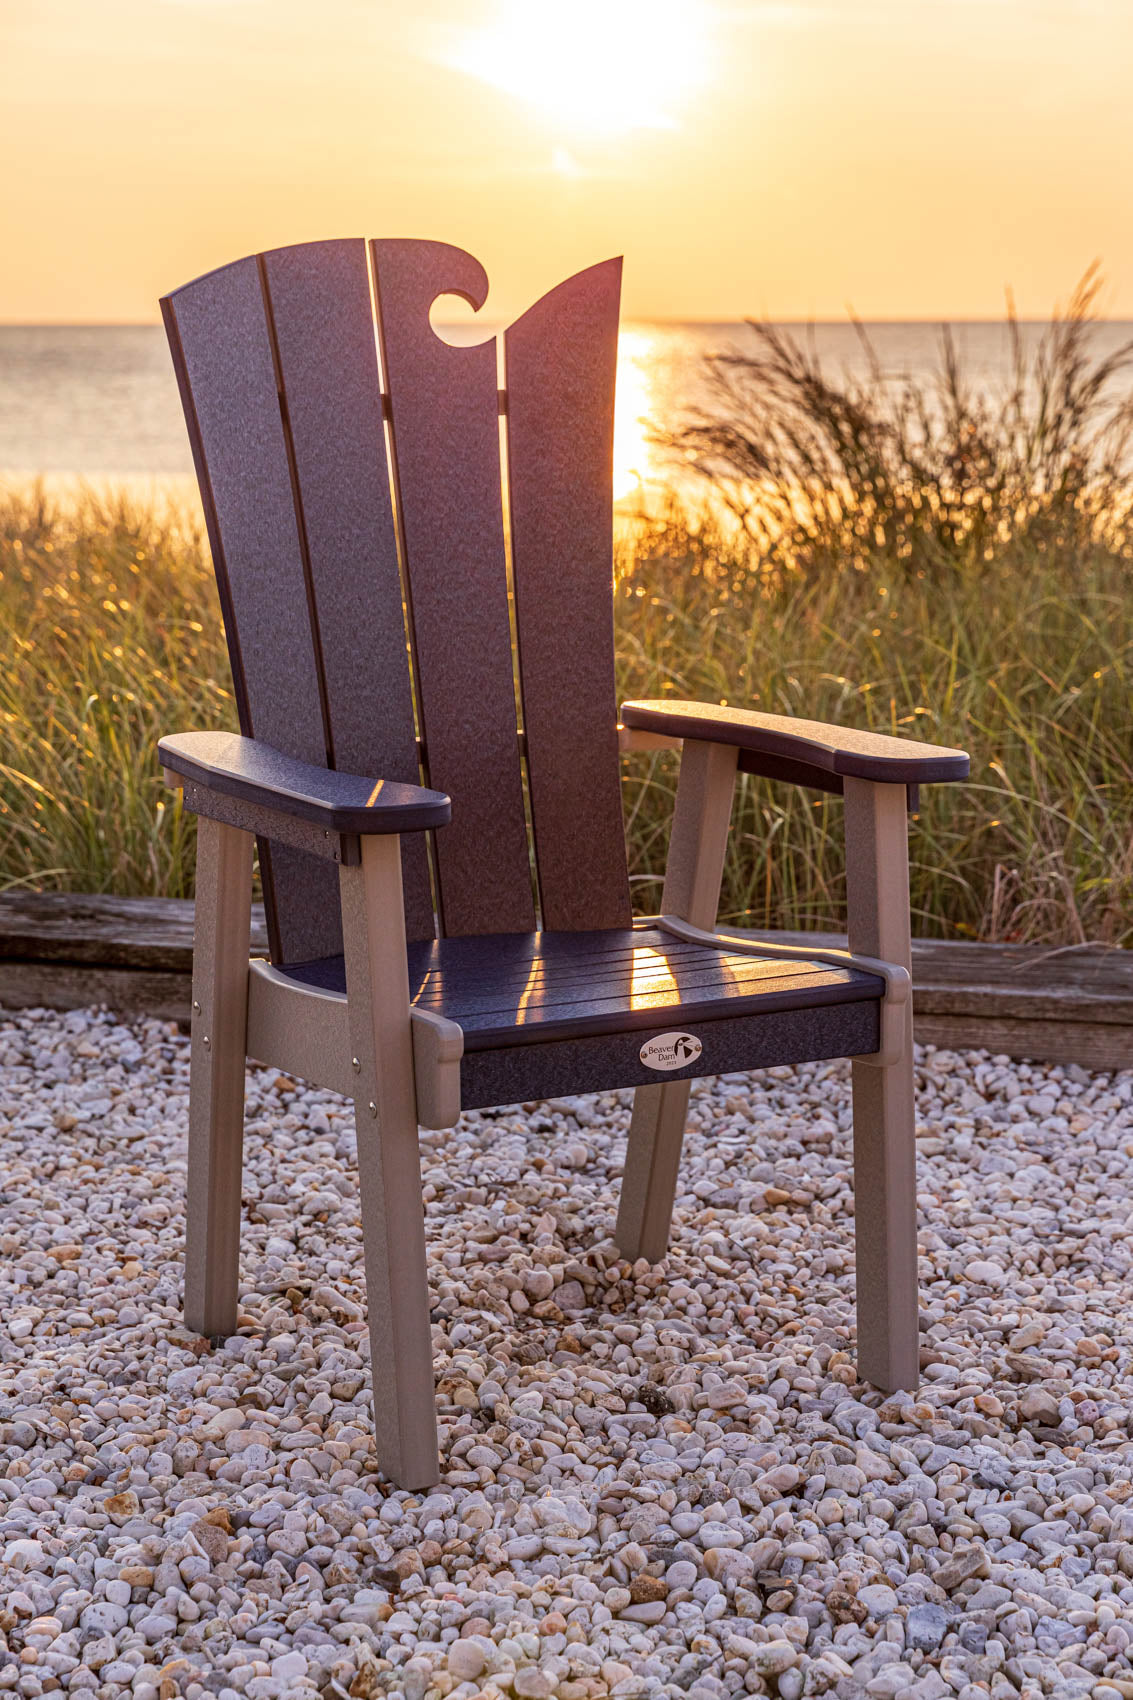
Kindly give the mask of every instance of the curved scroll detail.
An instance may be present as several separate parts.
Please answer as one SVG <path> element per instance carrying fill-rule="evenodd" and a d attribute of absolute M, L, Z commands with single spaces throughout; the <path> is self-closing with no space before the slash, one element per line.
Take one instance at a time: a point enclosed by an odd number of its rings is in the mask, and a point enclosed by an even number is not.
<path fill-rule="evenodd" d="M 428 324 L 431 307 L 443 295 L 457 295 L 477 312 L 485 304 L 489 290 L 489 281 L 483 265 L 466 251 L 450 244 L 418 239 L 374 239 L 371 244 L 378 280 L 380 316 L 382 281 L 384 277 L 387 289 L 386 306 L 392 310 L 391 327 L 395 334 L 403 329 Z"/>
<path fill-rule="evenodd" d="M 546 294 L 506 331 L 504 340 L 508 405 L 508 475 L 518 642 L 529 781 L 543 925 L 556 930 L 628 926 L 631 915 L 619 778 L 612 608 L 612 474 L 614 393 L 622 261 L 613 258 L 579 273 Z"/>
<path fill-rule="evenodd" d="M 454 803 L 452 824 L 436 841 L 436 857 L 443 929 L 451 935 L 530 930 L 535 921 L 518 746 L 502 516 L 495 339 L 470 347 L 453 346 L 436 336 L 428 318 L 433 302 L 443 294 L 458 294 L 477 309 L 487 296 L 487 275 L 473 257 L 446 244 L 409 240 L 380 240 L 373 243 L 382 357 L 390 403 L 397 491 L 407 571 L 421 725 L 429 784 L 444 787 Z"/>

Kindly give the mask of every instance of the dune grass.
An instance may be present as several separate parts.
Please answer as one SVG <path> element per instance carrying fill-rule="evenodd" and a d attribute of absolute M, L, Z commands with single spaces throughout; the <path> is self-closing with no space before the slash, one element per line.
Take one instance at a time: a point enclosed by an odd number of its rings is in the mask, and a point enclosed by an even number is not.
<path fill-rule="evenodd" d="M 824 370 L 805 334 L 753 322 L 754 348 L 708 357 L 705 409 L 672 425 L 662 438 L 708 492 L 708 511 L 728 520 L 693 526 L 678 512 L 643 530 L 624 569 L 621 599 L 637 603 L 645 633 L 631 650 L 629 621 L 620 621 L 623 666 L 671 691 L 962 745 L 974 756 L 970 785 L 926 788 L 912 840 L 914 922 L 922 933 L 1073 944 L 1089 938 L 1133 943 L 1133 342 L 1103 354 L 1092 339 L 1101 279 L 1092 267 L 1037 339 L 1025 335 L 1008 310 L 1009 369 L 997 389 L 967 373 L 949 331 L 942 331 L 936 377 L 926 385 L 887 371 L 861 326 L 865 376 Z M 725 904 L 761 925 L 820 926 L 839 918 L 844 908 L 834 806 L 748 780 L 727 875 Z M 666 799 L 642 796 L 633 843 L 643 887 L 653 883 Z"/>
<path fill-rule="evenodd" d="M 672 695 L 736 703 L 960 744 L 973 752 L 972 783 L 925 788 L 912 834 L 914 923 L 921 934 L 1074 943 L 1090 938 L 1133 943 L 1133 609 L 1127 560 L 1100 546 L 1073 562 L 1032 552 L 990 574 L 958 572 L 931 583 L 884 563 L 840 576 L 754 579 L 739 541 L 676 514 L 640 527 L 619 542 L 616 620 L 620 695 Z M 31 491 L 0 499 L 0 717 L 0 886 L 191 896 L 193 829 L 162 785 L 153 750 L 163 730 L 236 726 L 229 671 L 207 550 L 193 517 L 90 496 L 65 504 Z M 721 914 L 757 926 L 836 927 L 842 915 L 841 802 L 746 777 L 740 785 Z M 657 907 L 675 776 L 673 757 L 635 757 L 626 762 L 626 803 L 636 904 L 645 913 Z"/>
<path fill-rule="evenodd" d="M 1071 944 L 1091 939 L 1133 944 L 1133 604 L 1128 563 L 1101 547 L 1076 560 L 1072 587 L 1064 561 L 1029 553 L 996 575 L 958 572 L 931 583 L 885 563 L 843 575 L 770 581 L 760 591 L 730 562 L 728 541 L 673 520 L 624 549 L 616 610 L 621 694 L 669 694 L 830 721 L 967 748 L 973 757 L 970 783 L 923 788 L 910 839 L 914 930 L 922 935 Z M 841 800 L 741 775 L 721 913 L 752 926 L 821 929 L 844 925 Z M 640 908 L 657 908 L 673 783 L 672 758 L 635 759 L 627 787 L 632 867 Z"/>
<path fill-rule="evenodd" d="M 156 765 L 156 739 L 168 729 L 236 725 L 229 670 L 206 545 L 195 519 L 165 508 L 140 506 L 128 498 L 85 494 L 65 501 L 33 488 L 0 495 L 0 887 L 191 896 L 194 823 L 173 802 Z"/>
<path fill-rule="evenodd" d="M 802 339 L 763 325 L 754 354 L 717 357 L 715 410 L 670 430 L 669 442 L 711 494 L 698 517 L 686 505 L 621 527 L 617 543 L 616 646 L 620 697 L 668 694 L 906 734 L 971 750 L 971 783 L 925 788 L 911 836 L 914 925 L 919 934 L 1072 945 L 1091 939 L 1133 945 L 1133 524 L 1128 464 L 1131 413 L 1125 383 L 1132 351 L 1094 360 L 1087 335 L 1097 282 L 1089 278 L 1031 355 L 1017 338 L 1015 371 L 1003 396 L 992 400 L 968 383 L 946 338 L 935 393 L 926 396 L 875 371 L 866 383 L 823 373 Z M 162 731 L 236 725 L 219 609 L 198 515 L 89 493 L 64 502 L 34 488 L 0 496 L 0 886 L 191 896 L 194 827 L 161 784 L 154 748 Z M 841 801 L 747 777 L 740 782 L 720 914 L 757 927 L 834 928 L 843 920 Z M 657 910 L 675 779 L 675 758 L 634 756 L 625 765 L 631 872 L 639 911 Z"/>

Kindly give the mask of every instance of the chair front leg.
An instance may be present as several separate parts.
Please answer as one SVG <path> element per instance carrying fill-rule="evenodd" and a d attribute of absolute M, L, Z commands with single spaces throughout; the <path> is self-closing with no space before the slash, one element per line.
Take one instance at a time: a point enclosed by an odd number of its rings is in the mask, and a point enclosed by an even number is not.
<path fill-rule="evenodd" d="M 235 1334 L 237 1313 L 253 842 L 250 833 L 202 816 L 198 820 L 191 1040 L 186 1235 L 185 1320 L 191 1330 L 213 1338 Z"/>
<path fill-rule="evenodd" d="M 885 1067 L 860 1058 L 853 1062 L 854 1177 L 859 1375 L 883 1391 L 915 1390 L 919 1379 L 919 1312 L 917 1250 L 915 1121 L 912 1001 L 905 1006 L 905 1040 L 899 1060 Z M 911 968 L 906 788 L 846 778 L 845 813 L 849 950 Z"/>
<path fill-rule="evenodd" d="M 687 739 L 684 744 L 662 899 L 662 912 L 681 916 L 698 927 L 715 926 L 730 821 L 738 753 L 736 748 Z M 641 1086 L 635 1091 L 615 1238 L 623 1257 L 659 1261 L 667 1252 L 691 1082 L 681 1080 L 659 1085 Z"/>
<path fill-rule="evenodd" d="M 362 838 L 361 865 L 341 867 L 340 878 L 352 1060 L 356 1080 L 355 1105 L 377 1458 L 382 1469 L 402 1489 L 419 1489 L 435 1484 L 439 1477 L 437 1426 L 403 904 L 400 839 L 393 835 Z"/>

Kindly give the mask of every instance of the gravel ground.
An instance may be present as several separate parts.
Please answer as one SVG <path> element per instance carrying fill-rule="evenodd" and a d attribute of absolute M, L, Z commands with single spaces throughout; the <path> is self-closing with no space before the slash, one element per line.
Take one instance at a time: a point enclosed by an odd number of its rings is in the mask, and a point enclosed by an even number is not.
<path fill-rule="evenodd" d="M 1131 1381 L 1133 1078 L 925 1050 L 919 1062 L 924 1376 L 921 1396 L 883 1399 L 854 1380 L 848 1067 L 837 1063 L 697 1084 L 671 1255 L 660 1269 L 618 1260 L 611 1242 L 628 1093 L 467 1116 L 455 1132 L 422 1137 L 445 1477 L 429 1496 L 391 1493 L 374 1467 L 351 1113 L 341 1100 L 264 1069 L 250 1073 L 240 1333 L 215 1351 L 184 1331 L 179 1306 L 188 1051 L 176 1028 L 89 1012 L 24 1013 L 0 1025 L 0 1691 L 169 1699 L 176 1695 L 469 1697 L 798 1696 L 1133 1696 L 1133 1461 Z"/>

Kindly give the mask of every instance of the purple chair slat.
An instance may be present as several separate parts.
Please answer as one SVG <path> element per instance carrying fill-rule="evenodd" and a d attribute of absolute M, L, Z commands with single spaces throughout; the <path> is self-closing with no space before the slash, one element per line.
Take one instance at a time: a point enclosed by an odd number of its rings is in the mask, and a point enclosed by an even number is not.
<path fill-rule="evenodd" d="M 534 837 L 543 925 L 554 930 L 624 927 L 631 915 L 619 773 L 612 612 L 612 444 L 621 261 L 615 258 L 575 275 L 542 298 L 504 334 L 508 407 L 508 476 L 520 673 Z"/>
<path fill-rule="evenodd" d="M 294 511 L 287 445 L 278 404 L 273 355 L 257 261 L 252 257 L 205 275 L 162 301 L 200 483 L 221 597 L 242 731 L 295 758 L 326 765 L 327 746 L 301 544 Z M 286 962 L 342 949 L 335 869 L 284 845 L 260 845 L 261 863 L 273 959 Z"/>
<path fill-rule="evenodd" d="M 419 770 L 397 548 L 390 495 L 378 367 L 365 244 L 360 238 L 297 245 L 265 253 L 263 263 L 289 428 L 317 621 L 333 762 L 338 769 L 417 785 Z M 415 833 L 402 840 L 408 937 L 427 938 L 435 931 L 425 837 Z"/>
<path fill-rule="evenodd" d="M 448 345 L 432 331 L 428 312 L 439 294 L 458 294 L 479 308 L 487 292 L 486 274 L 472 257 L 447 244 L 396 239 L 373 243 L 383 361 L 390 401 L 398 497 L 405 544 L 420 719 L 426 749 L 427 783 L 446 791 L 453 800 L 453 823 L 436 837 L 439 906 L 445 932 L 454 935 L 528 930 L 535 922 L 517 733 L 502 514 L 495 340 L 471 348 Z"/>

